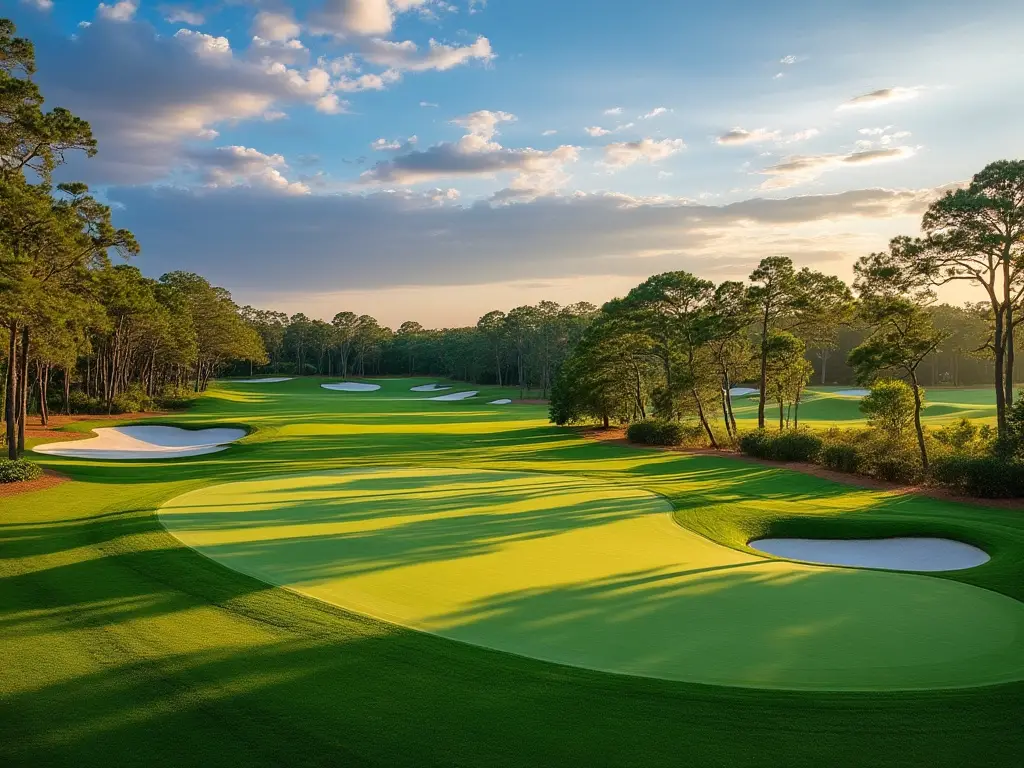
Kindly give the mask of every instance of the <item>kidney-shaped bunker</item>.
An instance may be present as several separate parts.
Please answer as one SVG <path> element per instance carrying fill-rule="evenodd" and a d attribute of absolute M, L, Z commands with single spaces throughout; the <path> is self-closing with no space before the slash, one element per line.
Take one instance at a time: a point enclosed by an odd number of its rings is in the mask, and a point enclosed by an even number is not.
<path fill-rule="evenodd" d="M 97 436 L 83 440 L 49 443 L 33 448 L 34 452 L 74 458 L 113 459 L 145 459 L 196 456 L 224 450 L 227 444 L 238 440 L 246 435 L 245 430 L 234 428 L 215 428 L 196 430 L 189 430 L 166 426 L 125 426 L 94 429 Z"/>

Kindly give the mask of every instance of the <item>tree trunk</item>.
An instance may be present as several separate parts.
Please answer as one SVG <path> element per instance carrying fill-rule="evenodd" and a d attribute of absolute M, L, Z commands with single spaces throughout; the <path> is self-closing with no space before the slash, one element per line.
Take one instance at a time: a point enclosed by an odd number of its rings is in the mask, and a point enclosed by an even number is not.
<path fill-rule="evenodd" d="M 715 449 L 719 447 L 712 430 L 708 422 L 697 393 L 696 389 L 692 389 L 691 391 L 694 398 L 699 419 L 707 434 L 711 447 Z"/>
<path fill-rule="evenodd" d="M 19 398 L 18 448 L 19 454 L 25 451 L 25 424 L 27 412 L 27 404 L 29 391 L 28 386 L 28 363 L 30 347 L 30 334 L 28 325 L 22 327 L 20 374 L 20 388 L 21 392 Z"/>
<path fill-rule="evenodd" d="M 767 374 L 768 346 L 768 312 L 766 308 L 762 323 L 761 351 L 760 360 L 759 393 L 758 416 L 758 429 L 765 429 L 765 417 Z"/>
<path fill-rule="evenodd" d="M 729 418 L 729 412 L 727 400 L 728 396 L 728 390 L 724 385 L 721 391 L 721 403 L 723 412 L 723 416 L 728 437 L 729 436 L 731 440 L 733 436 Z"/>
<path fill-rule="evenodd" d="M 1006 405 L 1004 383 L 1005 340 L 1004 335 L 1004 309 L 1000 306 L 995 312 L 993 345 L 995 386 L 997 417 L 997 432 L 999 437 L 1004 439 L 1007 435 L 1006 426 Z"/>
<path fill-rule="evenodd" d="M 70 397 L 71 375 L 71 367 L 65 367 L 63 372 L 64 378 L 64 394 L 63 411 L 65 415 L 70 415 Z"/>
<path fill-rule="evenodd" d="M 1009 253 L 1003 260 L 1004 284 L 1004 303 L 1006 315 L 1005 324 L 1005 342 L 1006 354 L 1004 362 L 1004 393 L 1005 407 L 1008 408 L 1012 406 L 1014 398 L 1014 362 L 1015 358 L 1014 341 L 1015 332 L 1013 314 L 1013 303 L 1011 299 L 1010 272 L 1010 266 Z"/>
<path fill-rule="evenodd" d="M 927 473 L 929 469 L 928 456 L 921 421 L 921 416 L 922 404 L 920 394 L 920 390 L 915 372 L 911 372 L 911 382 L 914 395 L 915 406 L 914 417 L 915 428 L 924 472 Z"/>
<path fill-rule="evenodd" d="M 607 430 L 610 426 L 609 416 L 606 411 L 602 416 L 603 422 L 603 427 Z"/>
<path fill-rule="evenodd" d="M 8 450 L 8 459 L 13 460 L 18 459 L 17 442 L 17 391 L 18 387 L 17 370 L 17 332 L 18 326 L 16 322 L 11 322 L 9 329 L 8 367 L 6 385 L 6 435 Z"/>

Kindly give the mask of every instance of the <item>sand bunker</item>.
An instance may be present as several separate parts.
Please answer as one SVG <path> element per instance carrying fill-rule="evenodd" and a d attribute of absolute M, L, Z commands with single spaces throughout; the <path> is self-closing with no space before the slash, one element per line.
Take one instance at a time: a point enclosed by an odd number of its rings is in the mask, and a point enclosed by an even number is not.
<path fill-rule="evenodd" d="M 734 387 L 729 390 L 730 397 L 736 397 L 754 394 L 759 392 L 758 389 L 746 387 Z"/>
<path fill-rule="evenodd" d="M 855 397 L 863 397 L 870 394 L 870 390 L 866 389 L 849 389 L 847 390 L 842 390 L 835 393 L 840 396 Z"/>
<path fill-rule="evenodd" d="M 354 382 L 341 382 L 343 383 L 323 384 L 321 386 L 322 388 L 334 391 L 355 392 L 366 392 L 375 391 L 380 389 L 380 385 Z"/>
<path fill-rule="evenodd" d="M 432 392 L 452 389 L 452 386 L 441 386 L 433 382 L 432 384 L 416 386 L 411 388 L 411 391 L 416 392 Z"/>
<path fill-rule="evenodd" d="M 513 401 L 510 399 L 504 398 L 491 401 L 490 400 L 489 404 L 496 405 L 500 405 L 509 404 Z"/>
<path fill-rule="evenodd" d="M 780 557 L 823 564 L 898 570 L 929 571 L 947 571 L 971 568 L 989 561 L 989 555 L 977 547 L 955 540 L 925 537 L 902 537 L 883 539 L 808 539 L 774 538 L 751 541 L 749 547 Z"/>
<path fill-rule="evenodd" d="M 102 459 L 133 459 L 172 458 L 201 455 L 224 450 L 227 444 L 239 440 L 247 434 L 243 429 L 216 428 L 197 430 L 189 430 L 165 426 L 127 426 L 95 429 L 96 437 L 76 441 L 49 443 L 32 448 L 35 452 L 66 457 Z"/>
<path fill-rule="evenodd" d="M 269 377 L 267 378 L 237 379 L 228 380 L 227 383 L 242 384 L 269 383 L 278 383 L 292 380 L 292 377 Z"/>
<path fill-rule="evenodd" d="M 458 392 L 425 399 L 436 401 L 458 401 L 473 397 L 477 395 L 479 391 L 467 391 L 463 392 Z"/>

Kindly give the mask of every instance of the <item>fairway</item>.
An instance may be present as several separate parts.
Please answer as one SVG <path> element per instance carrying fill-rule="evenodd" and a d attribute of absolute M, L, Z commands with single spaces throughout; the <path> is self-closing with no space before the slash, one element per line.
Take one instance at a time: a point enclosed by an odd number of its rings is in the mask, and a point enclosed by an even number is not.
<path fill-rule="evenodd" d="M 1017 765 L 1024 742 L 1019 726 L 1024 652 L 1024 526 L 1020 512 L 875 491 L 725 457 L 646 450 L 595 441 L 549 424 L 544 406 L 488 403 L 520 396 L 515 389 L 482 387 L 477 398 L 447 403 L 410 388 L 435 383 L 462 392 L 466 385 L 432 378 L 372 380 L 381 390 L 337 393 L 320 387 L 338 379 L 299 378 L 271 385 L 220 382 L 188 411 L 152 421 L 190 429 L 245 428 L 248 436 L 218 452 L 189 458 L 118 461 L 37 454 L 39 462 L 72 478 L 59 486 L 0 500 L 0 763 L 7 765 L 284 765 L 314 753 L 353 765 L 435 766 L 642 765 L 862 765 L 865 752 L 880 756 L 877 765 Z M 928 575 L 824 567 L 760 557 L 746 543 L 764 537 L 826 538 L 932 536 L 969 542 L 992 556 L 978 568 Z"/>
<path fill-rule="evenodd" d="M 1024 677 L 1024 659 L 1016 642 L 1024 633 L 1024 605 L 1008 597 L 963 584 L 914 575 L 831 568 L 768 560 L 725 548 L 681 527 L 671 519 L 671 505 L 659 496 L 629 486 L 568 476 L 433 468 L 397 470 L 363 470 L 219 485 L 180 496 L 161 507 L 160 520 L 182 541 L 231 568 L 353 610 L 455 639 L 555 662 L 605 671 L 695 682 L 771 688 L 870 689 L 953 687 L 1012 681 Z"/>

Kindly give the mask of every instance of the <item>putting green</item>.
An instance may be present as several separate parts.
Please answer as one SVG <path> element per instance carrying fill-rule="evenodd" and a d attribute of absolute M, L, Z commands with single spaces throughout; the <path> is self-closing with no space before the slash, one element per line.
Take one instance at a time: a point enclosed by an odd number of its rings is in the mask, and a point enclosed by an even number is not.
<path fill-rule="evenodd" d="M 761 558 L 716 544 L 672 522 L 669 504 L 658 495 L 627 485 L 563 475 L 431 468 L 427 469 L 364 469 L 230 483 L 197 490 L 170 500 L 160 511 L 161 522 L 181 541 L 233 569 L 352 610 L 460 641 L 560 663 L 619 673 L 712 684 L 783 689 L 868 690 L 968 687 L 1024 679 L 1024 660 L 1018 650 L 1024 631 L 1024 605 L 1009 597 L 955 581 L 913 574 L 821 567 Z"/>

